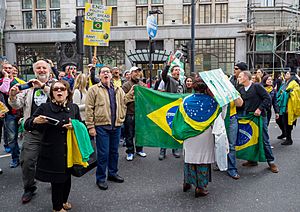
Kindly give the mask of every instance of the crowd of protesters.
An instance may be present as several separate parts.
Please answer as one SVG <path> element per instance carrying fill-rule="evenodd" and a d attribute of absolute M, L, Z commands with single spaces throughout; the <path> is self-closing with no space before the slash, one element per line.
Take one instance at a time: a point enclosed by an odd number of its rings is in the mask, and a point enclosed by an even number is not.
<path fill-rule="evenodd" d="M 123 72 L 117 67 L 102 66 L 97 76 L 96 71 L 97 58 L 93 58 L 93 63 L 88 65 L 88 72 L 79 74 L 75 65 L 67 65 L 64 71 L 58 71 L 51 60 L 38 60 L 32 65 L 35 78 L 26 82 L 18 78 L 18 67 L 6 62 L 2 64 L 0 83 L 0 101 L 8 108 L 8 112 L 0 114 L 0 135 L 3 139 L 4 148 L 7 153 L 11 153 L 12 158 L 9 167 L 15 168 L 21 165 L 24 192 L 22 196 L 22 203 L 30 202 L 37 188 L 35 179 L 52 184 L 52 202 L 54 211 L 63 211 L 71 209 L 71 204 L 67 202 L 71 186 L 71 175 L 65 163 L 66 143 L 66 131 L 73 128 L 70 119 L 78 119 L 85 124 L 90 136 L 95 138 L 97 157 L 96 184 L 102 190 L 108 190 L 107 180 L 119 183 L 124 182 L 124 178 L 118 175 L 118 164 L 119 156 L 118 149 L 121 137 L 125 137 L 126 151 L 126 161 L 132 161 L 136 155 L 144 158 L 147 156 L 142 147 L 135 145 L 135 119 L 134 86 L 138 85 L 152 88 L 161 92 L 178 93 L 192 93 L 211 96 L 208 87 L 198 75 L 187 76 L 183 82 L 180 78 L 180 66 L 170 66 L 175 56 L 171 56 L 165 68 L 153 83 L 153 86 L 142 80 L 143 74 L 142 69 L 134 66 Z M 246 63 L 240 62 L 234 65 L 233 74 L 229 80 L 241 95 L 238 99 L 229 104 L 227 114 L 230 119 L 227 135 L 229 143 L 228 164 L 227 172 L 230 177 L 236 180 L 240 178 L 236 163 L 235 148 L 238 131 L 237 115 L 252 113 L 263 118 L 263 144 L 269 169 L 274 173 L 279 172 L 270 143 L 268 129 L 271 118 L 273 106 L 276 121 L 281 131 L 277 139 L 285 139 L 281 145 L 292 145 L 293 141 L 291 132 L 296 124 L 296 116 L 291 109 L 296 103 L 289 98 L 299 86 L 299 80 L 294 69 L 276 78 L 258 69 L 255 74 L 251 74 Z M 207 185 L 209 179 L 208 172 L 208 165 L 215 162 L 213 151 L 214 143 L 212 134 L 210 130 L 200 135 L 184 141 L 184 176 L 183 191 L 189 190 L 193 184 L 196 188 L 195 197 L 208 195 Z M 56 126 L 47 127 L 50 121 L 47 117 L 55 118 L 61 123 Z M 23 143 L 20 151 L 18 140 L 19 135 L 19 128 L 23 128 L 22 137 Z M 159 154 L 159 160 L 164 160 L 166 156 L 166 149 L 161 148 Z M 175 158 L 181 158 L 179 149 L 173 149 L 172 153 Z M 246 161 L 242 166 L 256 166 L 258 162 Z M 195 140 L 206 140 L 205 147 Z M 44 133 L 50 136 L 45 137 Z"/>

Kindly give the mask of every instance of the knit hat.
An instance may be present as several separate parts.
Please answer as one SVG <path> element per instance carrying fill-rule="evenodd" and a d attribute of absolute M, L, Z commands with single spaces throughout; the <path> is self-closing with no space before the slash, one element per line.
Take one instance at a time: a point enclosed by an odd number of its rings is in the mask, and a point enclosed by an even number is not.
<path fill-rule="evenodd" d="M 241 71 L 245 71 L 248 70 L 248 67 L 246 63 L 244 62 L 240 62 L 234 65 L 237 66 Z"/>

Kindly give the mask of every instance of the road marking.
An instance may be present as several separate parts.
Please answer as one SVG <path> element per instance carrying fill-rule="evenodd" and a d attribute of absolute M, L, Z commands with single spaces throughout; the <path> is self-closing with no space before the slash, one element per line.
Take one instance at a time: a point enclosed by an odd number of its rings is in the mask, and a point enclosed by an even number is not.
<path fill-rule="evenodd" d="M 0 155 L 0 158 L 8 157 L 12 155 L 11 154 L 8 154 L 4 155 Z"/>

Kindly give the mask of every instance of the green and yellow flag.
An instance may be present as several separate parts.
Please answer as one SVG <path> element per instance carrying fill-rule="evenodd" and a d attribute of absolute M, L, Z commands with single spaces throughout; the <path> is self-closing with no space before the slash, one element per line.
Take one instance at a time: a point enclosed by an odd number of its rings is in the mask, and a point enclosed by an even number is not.
<path fill-rule="evenodd" d="M 209 95 L 205 94 L 195 93 L 197 94 L 192 94 L 184 98 L 183 102 L 180 105 L 173 120 L 172 131 L 172 135 L 177 139 L 181 140 L 185 140 L 188 138 L 196 136 L 204 132 L 207 128 L 211 126 L 215 119 L 217 118 L 221 111 L 220 107 L 216 100 Z"/>
<path fill-rule="evenodd" d="M 172 135 L 172 122 L 179 105 L 184 97 L 188 95 L 184 94 L 178 94 L 166 93 L 153 90 L 139 86 L 135 86 L 135 121 L 136 143 L 137 146 L 159 147 L 164 148 L 182 148 L 182 141 L 175 139 Z"/>
<path fill-rule="evenodd" d="M 264 162 L 266 161 L 263 143 L 263 121 L 261 116 L 258 117 L 251 114 L 251 115 L 240 117 L 239 115 L 238 122 L 238 136 L 236 146 L 236 156 L 237 158 L 251 161 L 257 161 Z"/>

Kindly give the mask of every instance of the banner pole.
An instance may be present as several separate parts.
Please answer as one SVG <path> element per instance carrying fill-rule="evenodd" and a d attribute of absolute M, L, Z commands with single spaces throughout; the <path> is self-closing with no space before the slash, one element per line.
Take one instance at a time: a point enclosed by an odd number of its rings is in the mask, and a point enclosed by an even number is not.
<path fill-rule="evenodd" d="M 96 57 L 97 55 L 97 46 L 94 46 L 94 53 L 93 57 Z"/>

